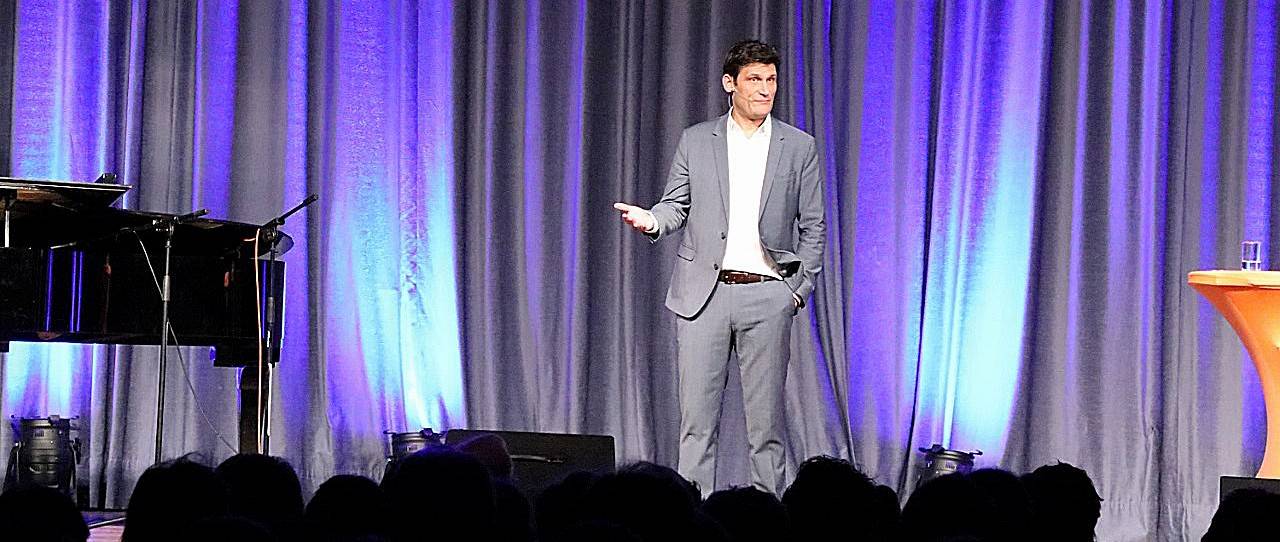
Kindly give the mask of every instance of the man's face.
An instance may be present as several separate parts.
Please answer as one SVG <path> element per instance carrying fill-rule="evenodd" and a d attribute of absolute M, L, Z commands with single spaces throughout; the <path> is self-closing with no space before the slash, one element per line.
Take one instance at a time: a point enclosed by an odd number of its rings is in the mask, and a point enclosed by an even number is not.
<path fill-rule="evenodd" d="M 777 70 L 775 64 L 752 63 L 741 68 L 736 79 L 727 74 L 723 74 L 722 81 L 724 90 L 731 93 L 733 108 L 742 116 L 753 121 L 762 121 L 771 111 L 777 87 Z"/>

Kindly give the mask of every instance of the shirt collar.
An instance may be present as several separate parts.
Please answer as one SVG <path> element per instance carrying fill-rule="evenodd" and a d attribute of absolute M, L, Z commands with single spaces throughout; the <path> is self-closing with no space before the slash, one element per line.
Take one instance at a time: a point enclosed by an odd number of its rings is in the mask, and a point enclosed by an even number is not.
<path fill-rule="evenodd" d="M 750 138 L 754 138 L 758 135 L 768 138 L 771 132 L 772 114 L 770 113 L 765 119 L 755 132 L 751 134 Z M 728 130 L 747 137 L 741 126 L 732 118 L 732 108 L 726 120 Z"/>

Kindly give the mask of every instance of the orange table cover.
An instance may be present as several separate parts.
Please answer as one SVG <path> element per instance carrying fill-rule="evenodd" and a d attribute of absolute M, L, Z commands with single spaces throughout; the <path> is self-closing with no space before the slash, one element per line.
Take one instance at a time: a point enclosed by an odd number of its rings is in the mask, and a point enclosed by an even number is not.
<path fill-rule="evenodd" d="M 1263 460 L 1257 474 L 1258 478 L 1280 478 L 1280 271 L 1245 271 L 1220 270 L 1190 272 L 1187 282 L 1205 297 L 1224 316 L 1241 339 L 1252 358 L 1260 379 L 1267 416 L 1267 440 Z"/>

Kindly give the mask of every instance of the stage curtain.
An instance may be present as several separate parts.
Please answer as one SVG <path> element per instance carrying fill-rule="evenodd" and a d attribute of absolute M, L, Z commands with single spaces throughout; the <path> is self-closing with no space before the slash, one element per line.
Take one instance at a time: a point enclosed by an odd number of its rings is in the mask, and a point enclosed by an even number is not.
<path fill-rule="evenodd" d="M 1184 283 L 1189 270 L 1237 267 L 1240 240 L 1262 240 L 1268 265 L 1280 256 L 1277 80 L 1280 16 L 1275 1 L 702 1 L 482 1 L 62 2 L 25 0 L 0 8 L 0 161 L 10 176 L 89 180 L 108 170 L 135 187 L 124 203 L 134 209 L 176 212 L 208 207 L 216 218 L 262 223 L 314 192 L 321 202 L 289 221 L 286 349 L 277 379 L 272 451 L 291 460 L 311 489 L 336 472 L 381 473 L 384 431 L 458 427 L 609 434 L 617 439 L 620 459 L 675 464 L 677 419 L 673 316 L 662 307 L 675 243 L 650 243 L 619 223 L 613 201 L 649 205 L 659 197 L 680 129 L 728 110 L 718 81 L 724 51 L 738 39 L 758 36 L 782 50 L 776 117 L 816 136 L 826 176 L 828 248 L 815 296 L 797 318 L 787 393 L 789 467 L 816 453 L 847 458 L 905 495 L 912 487 L 923 446 L 983 451 L 978 464 L 1023 471 L 1060 459 L 1089 470 L 1105 500 L 1098 536 L 1104 540 L 1199 539 L 1216 505 L 1218 475 L 1250 475 L 1261 460 L 1266 418 L 1255 371 L 1227 323 Z M 16 344 L 0 363 L 3 416 L 79 415 L 89 434 L 95 500 L 118 507 L 151 457 L 156 349 Z M 235 371 L 210 367 L 205 349 L 188 348 L 168 379 L 165 457 L 196 450 L 213 462 L 232 453 L 237 412 Z M 739 385 L 733 377 L 722 428 L 721 484 L 747 483 Z"/>

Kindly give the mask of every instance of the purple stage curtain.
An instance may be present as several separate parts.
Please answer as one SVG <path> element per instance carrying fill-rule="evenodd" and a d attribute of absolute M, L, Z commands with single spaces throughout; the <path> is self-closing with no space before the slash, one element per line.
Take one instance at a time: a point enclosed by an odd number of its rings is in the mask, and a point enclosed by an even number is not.
<path fill-rule="evenodd" d="M 0 8 L 0 155 L 13 176 L 87 180 L 112 170 L 137 189 L 126 199 L 130 208 L 176 212 L 207 206 L 219 218 L 262 223 L 312 192 L 322 201 L 285 226 L 297 243 L 289 255 L 286 349 L 279 374 L 272 450 L 298 466 L 309 489 L 336 472 L 379 474 L 384 430 L 463 427 L 612 434 L 621 459 L 675 463 L 677 421 L 673 316 L 661 308 L 675 244 L 652 245 L 620 224 L 611 202 L 653 203 L 660 193 L 680 129 L 727 110 L 719 79 L 723 52 L 738 39 L 759 36 L 783 51 L 776 115 L 816 136 L 826 172 L 828 249 L 817 292 L 797 322 L 787 401 L 790 466 L 817 453 L 849 458 L 879 480 L 908 493 L 923 445 L 983 451 L 979 464 L 1023 471 L 1060 459 L 1087 469 L 1104 497 L 1100 540 L 1199 539 L 1216 505 L 1218 476 L 1252 474 L 1263 455 L 1265 415 L 1255 372 L 1230 327 L 1184 283 L 1189 270 L 1236 267 L 1241 239 L 1263 241 L 1266 265 L 1280 256 L 1278 49 L 1275 0 L 1224 1 L 640 1 L 341 1 L 67 2 L 25 0 Z M 0 405 L 3 416 L 80 415 L 89 429 L 95 500 L 120 506 L 151 454 L 156 349 L 16 344 L 0 363 Z M 230 454 L 237 413 L 234 372 L 210 367 L 200 349 L 184 349 L 186 362 L 171 373 L 165 456 L 196 450 L 215 461 Z M 722 427 L 722 483 L 741 484 L 748 478 L 740 392 L 733 376 Z"/>

